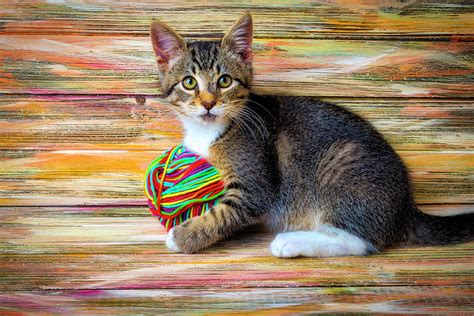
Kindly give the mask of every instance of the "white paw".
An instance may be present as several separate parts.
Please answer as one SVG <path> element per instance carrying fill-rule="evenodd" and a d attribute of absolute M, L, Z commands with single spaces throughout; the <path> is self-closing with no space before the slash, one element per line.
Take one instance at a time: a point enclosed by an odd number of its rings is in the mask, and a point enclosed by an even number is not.
<path fill-rule="evenodd" d="M 172 228 L 168 233 L 167 237 L 166 238 L 166 245 L 169 250 L 176 252 L 182 252 L 176 244 L 174 240 L 174 236 L 173 234 L 174 228 Z"/>
<path fill-rule="evenodd" d="M 277 235 L 270 245 L 270 249 L 273 255 L 280 258 L 292 258 L 302 256 L 308 256 L 308 244 L 305 239 L 300 236 L 299 232 L 291 232 L 287 233 L 282 233 Z"/>
<path fill-rule="evenodd" d="M 292 258 L 301 256 L 310 257 L 332 257 L 339 256 L 366 255 L 368 252 L 368 248 L 371 244 L 362 239 L 343 230 L 334 227 L 326 226 L 321 226 L 321 231 L 304 231 L 290 232 L 278 234 L 270 246 L 270 250 L 274 256 L 282 258 Z"/>

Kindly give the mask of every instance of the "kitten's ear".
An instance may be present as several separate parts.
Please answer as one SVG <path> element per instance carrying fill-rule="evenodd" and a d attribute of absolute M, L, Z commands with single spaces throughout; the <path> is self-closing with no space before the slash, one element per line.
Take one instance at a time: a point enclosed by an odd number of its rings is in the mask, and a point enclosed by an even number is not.
<path fill-rule="evenodd" d="M 248 13 L 244 14 L 237 22 L 224 37 L 221 43 L 222 47 L 227 47 L 233 51 L 238 53 L 242 57 L 245 62 L 250 63 L 252 62 L 252 51 L 253 29 L 252 16 Z"/>
<path fill-rule="evenodd" d="M 154 21 L 151 25 L 151 38 L 154 51 L 157 59 L 158 67 L 161 71 L 165 71 L 169 69 L 173 61 L 183 56 L 186 49 L 186 44 L 182 37 L 173 30 L 167 25 L 160 21 Z"/>

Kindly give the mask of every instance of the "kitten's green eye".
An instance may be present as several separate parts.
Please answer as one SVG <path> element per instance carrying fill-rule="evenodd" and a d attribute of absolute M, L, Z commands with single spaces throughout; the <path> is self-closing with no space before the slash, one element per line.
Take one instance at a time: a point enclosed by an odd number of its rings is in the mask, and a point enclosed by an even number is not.
<path fill-rule="evenodd" d="M 182 83 L 183 87 L 188 90 L 192 90 L 196 87 L 197 83 L 196 79 L 191 76 L 187 76 L 183 79 Z"/>
<path fill-rule="evenodd" d="M 223 88 L 227 88 L 228 87 L 232 84 L 232 78 L 228 75 L 223 75 L 218 79 L 218 83 L 219 87 Z"/>

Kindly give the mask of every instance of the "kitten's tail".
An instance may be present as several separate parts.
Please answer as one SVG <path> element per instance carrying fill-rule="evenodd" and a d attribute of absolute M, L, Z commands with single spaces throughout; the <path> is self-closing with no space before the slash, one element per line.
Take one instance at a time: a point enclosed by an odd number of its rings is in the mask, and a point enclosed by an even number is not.
<path fill-rule="evenodd" d="M 408 241 L 413 244 L 430 245 L 437 245 L 459 243 L 474 240 L 474 213 L 443 217 L 439 216 L 432 216 L 417 210 L 415 214 L 415 225 L 413 228 L 412 233 Z"/>

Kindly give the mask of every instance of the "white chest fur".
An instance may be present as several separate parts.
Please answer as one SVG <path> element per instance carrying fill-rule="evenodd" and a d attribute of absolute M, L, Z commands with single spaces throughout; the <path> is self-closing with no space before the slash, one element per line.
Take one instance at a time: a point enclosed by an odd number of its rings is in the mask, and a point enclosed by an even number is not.
<path fill-rule="evenodd" d="M 190 119 L 182 119 L 185 130 L 184 144 L 186 148 L 204 157 L 208 157 L 209 153 L 209 148 L 212 144 L 225 130 L 226 126 L 222 123 L 203 123 L 194 121 Z"/>

